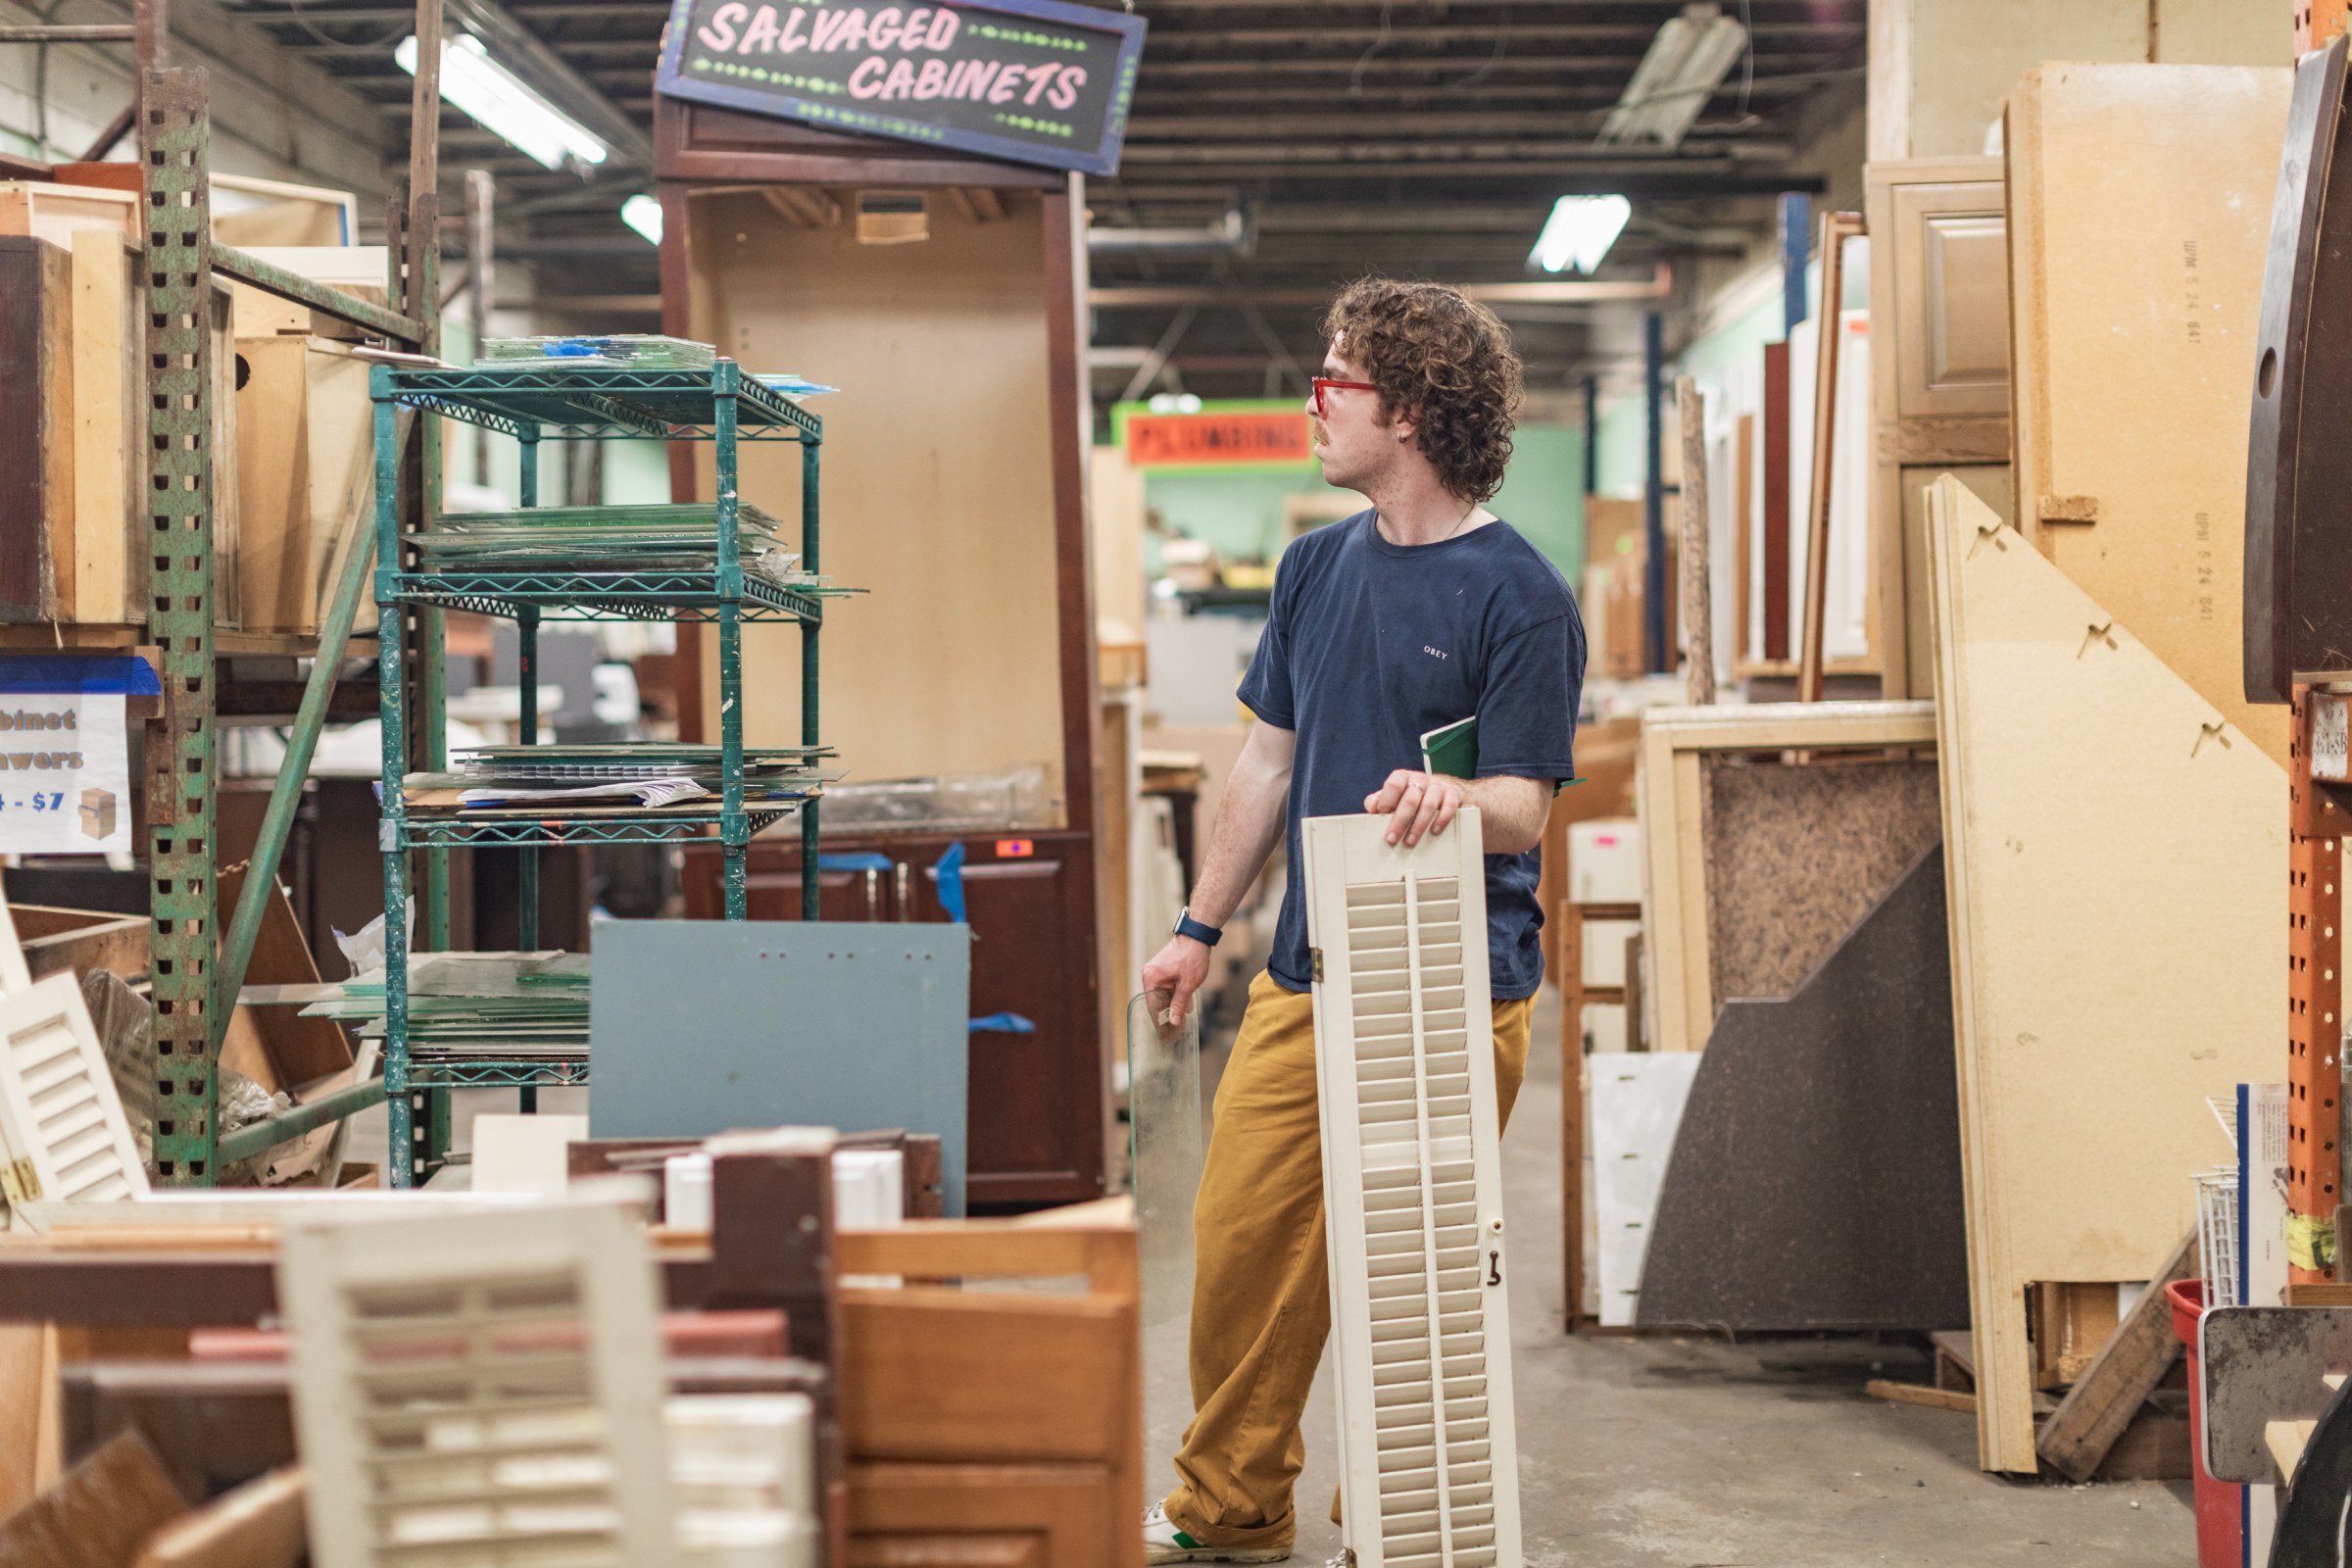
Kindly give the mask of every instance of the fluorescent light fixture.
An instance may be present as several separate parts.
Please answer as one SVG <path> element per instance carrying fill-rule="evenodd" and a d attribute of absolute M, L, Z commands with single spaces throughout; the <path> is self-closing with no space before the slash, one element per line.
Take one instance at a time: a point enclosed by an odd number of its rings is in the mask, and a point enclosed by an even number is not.
<path fill-rule="evenodd" d="M 1747 30 L 1713 3 L 1693 3 L 1661 26 L 1616 106 L 1608 114 L 1596 141 L 1600 146 L 1649 144 L 1668 150 L 1677 147 L 1747 45 Z"/>
<path fill-rule="evenodd" d="M 1553 274 L 1571 267 L 1580 273 L 1591 274 L 1602 261 L 1629 220 L 1631 202 L 1623 195 L 1572 196 L 1559 197 L 1530 256 L 1531 263 Z"/>
<path fill-rule="evenodd" d="M 650 243 L 659 246 L 662 240 L 663 220 L 662 209 L 657 198 L 641 193 L 630 197 L 620 206 L 619 215 L 623 222 Z"/>
<path fill-rule="evenodd" d="M 587 165 L 602 165 L 611 153 L 608 144 L 564 114 L 492 58 L 478 38 L 463 32 L 443 40 L 439 88 L 444 99 L 549 170 L 559 169 L 567 159 Z M 395 48 L 395 62 L 412 75 L 416 74 L 418 42 L 412 33 Z"/>

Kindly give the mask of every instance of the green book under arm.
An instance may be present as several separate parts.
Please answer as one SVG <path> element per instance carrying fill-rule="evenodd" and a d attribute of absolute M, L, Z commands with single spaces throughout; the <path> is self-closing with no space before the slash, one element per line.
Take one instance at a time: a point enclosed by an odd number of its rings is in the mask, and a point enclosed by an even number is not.
<path fill-rule="evenodd" d="M 1468 779 L 1477 777 L 1478 752 L 1478 718 L 1473 716 L 1425 732 L 1420 738 L 1425 769 L 1431 773 Z M 1584 782 L 1580 777 L 1555 781 L 1554 794 L 1571 784 Z"/>

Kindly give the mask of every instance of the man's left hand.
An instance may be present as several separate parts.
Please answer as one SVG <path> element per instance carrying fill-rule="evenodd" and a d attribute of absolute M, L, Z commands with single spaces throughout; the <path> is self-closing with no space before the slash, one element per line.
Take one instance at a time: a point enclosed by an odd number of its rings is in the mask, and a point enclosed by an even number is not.
<path fill-rule="evenodd" d="M 1464 781 L 1447 776 L 1409 769 L 1394 770 L 1380 790 L 1366 799 L 1364 809 L 1369 814 L 1394 813 L 1385 840 L 1392 845 L 1416 846 L 1424 835 L 1440 835 L 1451 822 L 1465 801 Z"/>

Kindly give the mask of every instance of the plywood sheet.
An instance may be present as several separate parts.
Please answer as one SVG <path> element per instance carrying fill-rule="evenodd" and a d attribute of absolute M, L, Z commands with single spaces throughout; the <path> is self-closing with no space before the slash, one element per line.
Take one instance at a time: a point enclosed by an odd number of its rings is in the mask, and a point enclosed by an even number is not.
<path fill-rule="evenodd" d="M 1046 763 L 1057 795 L 1061 786 L 1061 719 L 1042 208 L 1031 193 L 1005 193 L 1006 220 L 977 223 L 943 198 L 930 203 L 930 238 L 919 245 L 860 247 L 848 225 L 802 229 L 750 191 L 697 196 L 692 202 L 692 331 L 757 371 L 795 371 L 845 390 L 814 405 L 823 417 L 821 569 L 870 593 L 828 612 L 822 645 L 824 736 L 854 777 L 866 780 Z M 799 742 L 800 632 L 790 625 L 755 625 L 744 630 L 745 743 L 769 745 Z M 762 442 L 743 448 L 741 494 L 795 527 L 802 487 L 799 446 Z M 704 713 L 717 714 L 715 641 L 706 641 Z M 696 450 L 703 495 L 710 483 L 708 447 Z"/>
<path fill-rule="evenodd" d="M 1973 1321 L 1979 1363 L 1980 1462 L 1988 1470 L 2034 1470 L 2025 1290 L 2030 1281 L 2142 1281 L 2194 1218 L 2189 1171 L 2212 1163 L 2215 1136 L 2205 1100 L 2276 1074 L 2285 1019 L 2285 780 L 2283 771 L 2132 633 L 1952 479 L 1931 496 L 1932 590 Z"/>
<path fill-rule="evenodd" d="M 1702 834 L 1712 994 L 1719 1006 L 1739 998 L 1788 997 L 1941 834 L 1936 777 L 1934 760 L 1827 760 L 1798 764 L 1721 755 L 1703 761 Z"/>
<path fill-rule="evenodd" d="M 2054 563 L 2277 762 L 2287 760 L 2287 710 L 2248 705 L 2242 693 L 2241 575 L 2250 402 L 2271 194 L 2278 176 L 2292 76 L 2287 68 L 2051 64 L 2027 73 L 2011 97 L 2008 143 L 2017 519 Z M 2091 522 L 2047 520 L 2095 507 Z"/>
<path fill-rule="evenodd" d="M 1968 1290 L 1941 849 L 1921 854 L 1788 999 L 1727 1002 L 1698 1064 L 1661 1192 L 1641 1285 L 1638 1323 L 1741 1331 L 1898 1329 L 1933 1330 L 1967 1321 Z"/>

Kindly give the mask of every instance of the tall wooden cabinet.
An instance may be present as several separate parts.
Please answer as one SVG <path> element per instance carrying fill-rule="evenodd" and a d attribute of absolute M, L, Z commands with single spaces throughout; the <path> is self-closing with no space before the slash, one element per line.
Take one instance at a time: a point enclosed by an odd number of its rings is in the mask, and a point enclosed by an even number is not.
<path fill-rule="evenodd" d="M 1014 1010 L 1036 1021 L 1035 1035 L 975 1034 L 970 1099 L 974 1201 L 1038 1204 L 1095 1198 L 1104 1187 L 1114 1005 L 1100 973 L 1098 680 L 1087 520 L 1083 187 L 1078 177 L 663 99 L 656 108 L 665 331 L 713 343 L 746 365 L 842 388 L 824 399 L 823 572 L 869 591 L 827 617 L 821 673 L 803 670 L 797 636 L 744 635 L 747 745 L 797 740 L 803 678 L 820 679 L 826 737 L 855 781 L 1043 768 L 1054 806 L 1052 830 L 963 831 L 975 949 L 972 1013 Z M 951 839 L 828 831 L 825 854 L 882 853 L 912 881 L 826 872 L 821 905 L 829 918 L 943 918 L 924 873 Z M 715 733 L 716 644 L 680 628 L 680 729 L 689 739 Z M 797 910 L 798 847 L 754 845 L 752 917 Z M 742 494 L 794 527 L 800 480 L 755 453 L 744 458 Z M 672 448 L 673 496 L 709 494 L 708 455 Z M 690 911 L 705 879 L 689 852 Z M 1001 843 L 1030 842 L 1028 857 L 995 854 Z"/>

